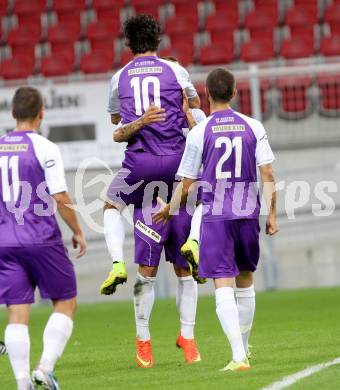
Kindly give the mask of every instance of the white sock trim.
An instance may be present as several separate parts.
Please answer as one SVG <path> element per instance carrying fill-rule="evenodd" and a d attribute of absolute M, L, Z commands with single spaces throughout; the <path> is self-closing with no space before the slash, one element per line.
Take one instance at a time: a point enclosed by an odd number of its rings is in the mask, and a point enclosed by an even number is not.
<path fill-rule="evenodd" d="M 189 238 L 197 241 L 198 243 L 200 238 L 201 221 L 202 219 L 203 205 L 201 202 L 196 208 L 192 217 L 191 223 L 191 227 L 190 231 Z"/>
<path fill-rule="evenodd" d="M 58 312 L 54 312 L 50 317 L 45 327 L 43 337 L 43 341 L 44 347 L 41 359 L 39 364 L 44 370 L 49 372 L 54 371 L 54 368 L 57 361 L 61 356 L 72 333 L 73 329 L 73 320 L 65 314 Z"/>
<path fill-rule="evenodd" d="M 155 282 L 156 278 L 157 277 L 144 276 L 142 275 L 138 272 L 137 271 L 136 279 L 139 279 L 141 281 L 151 283 Z"/>
<path fill-rule="evenodd" d="M 215 290 L 216 303 L 216 307 L 217 306 L 224 301 L 235 300 L 234 289 L 231 287 L 221 287 Z"/>
<path fill-rule="evenodd" d="M 180 331 L 181 335 L 186 339 L 194 339 L 194 329 L 196 316 L 197 300 L 197 284 L 191 275 L 183 277 L 178 277 L 178 284 L 176 298 L 176 305 L 178 309 L 180 316 L 180 322 L 181 326 Z"/>
<path fill-rule="evenodd" d="M 236 298 L 254 298 L 256 294 L 255 293 L 254 285 L 249 286 L 251 287 L 243 288 L 235 288 L 235 294 Z"/>
<path fill-rule="evenodd" d="M 193 279 L 192 275 L 188 275 L 190 276 L 178 277 L 179 282 L 183 282 L 188 281 L 194 280 Z"/>
<path fill-rule="evenodd" d="M 139 273 L 137 273 L 136 280 L 134 288 L 134 305 L 136 328 L 136 335 L 140 340 L 145 341 L 150 340 L 149 323 L 150 318 L 154 302 L 154 284 L 157 277 L 145 277 Z"/>
<path fill-rule="evenodd" d="M 124 254 L 123 249 L 125 237 L 125 228 L 123 219 L 121 214 L 119 210 L 113 208 L 111 209 L 105 209 L 103 218 L 104 222 L 104 234 L 108 250 L 114 263 L 124 260 Z"/>
<path fill-rule="evenodd" d="M 28 326 L 24 324 L 8 324 L 5 330 L 5 342 L 7 349 L 13 372 L 17 381 L 23 381 L 27 380 L 30 376 L 29 358 L 30 356 L 30 341 L 28 329 Z"/>

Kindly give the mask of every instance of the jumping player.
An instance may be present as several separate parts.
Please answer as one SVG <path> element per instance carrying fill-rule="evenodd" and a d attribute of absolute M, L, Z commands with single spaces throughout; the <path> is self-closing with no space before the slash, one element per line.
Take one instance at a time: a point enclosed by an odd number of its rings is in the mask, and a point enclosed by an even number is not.
<path fill-rule="evenodd" d="M 104 207 L 104 228 L 106 241 L 113 263 L 113 267 L 107 279 L 101 286 L 101 293 L 106 295 L 114 293 L 117 285 L 125 282 L 127 278 L 123 252 L 123 246 L 125 231 L 121 211 L 126 205 L 131 204 L 141 208 L 144 198 L 144 194 L 147 184 L 153 181 L 163 181 L 168 185 L 170 192 L 185 145 L 185 138 L 182 131 L 186 126 L 185 115 L 182 110 L 183 95 L 182 90 L 186 91 L 191 107 L 198 107 L 200 103 L 198 95 L 189 78 L 188 72 L 178 64 L 158 58 L 156 52 L 160 42 L 160 25 L 154 18 L 144 15 L 138 15 L 127 20 L 124 26 L 124 33 L 127 44 L 134 55 L 134 59 L 114 75 L 111 82 L 108 110 L 113 124 L 117 124 L 121 121 L 122 125 L 138 121 L 143 124 L 143 128 L 129 128 L 133 131 L 121 133 L 119 140 L 128 142 L 122 167 L 113 180 L 108 191 L 108 200 Z M 159 110 L 157 120 L 144 124 L 143 115 L 148 108 L 153 105 Z"/>
<path fill-rule="evenodd" d="M 154 215 L 154 221 L 158 223 L 168 220 L 177 208 L 186 203 L 191 186 L 197 179 L 202 165 L 203 167 L 202 180 L 206 186 L 202 196 L 204 210 L 201 231 L 199 276 L 213 279 L 216 291 L 216 311 L 224 332 L 229 340 L 232 349 L 233 359 L 222 371 L 236 371 L 250 369 L 247 356 L 249 335 L 252 325 L 255 309 L 255 293 L 253 283 L 253 273 L 256 269 L 259 258 L 259 223 L 260 203 L 257 184 L 257 165 L 259 168 L 269 209 L 265 233 L 272 235 L 278 231 L 276 220 L 276 199 L 274 177 L 271 163 L 275 160 L 264 129 L 260 122 L 237 112 L 230 108 L 229 102 L 236 94 L 235 78 L 228 70 L 217 69 L 209 73 L 206 84 L 206 92 L 211 106 L 211 115 L 191 130 L 187 137 L 186 148 L 178 173 L 183 178 L 182 185 L 178 186 L 171 202 Z M 234 297 L 233 282 L 236 278 L 236 302 Z"/>
<path fill-rule="evenodd" d="M 45 389 L 60 389 L 53 372 L 57 361 L 61 356 L 73 329 L 73 319 L 76 307 L 76 281 L 74 269 L 63 243 L 61 233 L 54 214 L 54 201 L 58 211 L 73 233 L 73 246 L 80 248 L 78 258 L 86 253 L 86 243 L 74 210 L 68 206 L 72 204 L 66 185 L 62 159 L 58 147 L 48 140 L 37 134 L 43 117 L 43 102 L 41 94 L 35 89 L 30 87 L 21 87 L 15 93 L 12 103 L 12 112 L 16 122 L 16 129 L 0 138 L 0 302 L 8 307 L 9 321 L 5 331 L 5 343 L 16 380 L 18 390 L 34 389 L 30 377 L 30 340 L 28 330 L 30 307 L 34 300 L 34 293 L 37 285 L 43 298 L 53 301 L 54 311 L 48 321 L 43 334 L 43 352 L 40 360 L 31 377 L 35 385 L 41 385 Z"/>
<path fill-rule="evenodd" d="M 191 82 L 187 71 L 178 64 L 158 58 L 156 53 L 160 40 L 160 25 L 154 18 L 144 15 L 138 15 L 127 20 L 124 26 L 124 35 L 134 56 L 133 60 L 113 76 L 110 91 L 109 107 L 112 123 L 122 123 L 121 129 L 115 133 L 115 141 L 128 141 L 122 168 L 113 180 L 108 191 L 108 199 L 104 208 L 104 229 L 106 241 L 114 265 L 108 277 L 101 286 L 101 293 L 108 295 L 114 293 L 117 285 L 124 283 L 127 279 L 123 250 L 125 231 L 121 211 L 127 204 L 135 205 L 134 219 L 135 223 L 135 261 L 139 266 L 134 292 L 137 331 L 136 348 L 136 358 L 139 365 L 146 369 L 153 365 L 149 328 L 149 321 L 154 299 L 154 284 L 162 248 L 168 244 L 167 259 L 173 262 L 179 283 L 178 294 L 178 303 L 181 319 L 181 331 L 177 343 L 184 351 L 186 361 L 191 362 L 200 360 L 193 335 L 197 300 L 197 288 L 186 262 L 180 254 L 179 248 L 185 240 L 190 228 L 190 216 L 182 212 L 173 224 L 178 226 L 160 233 L 147 226 L 143 212 L 155 201 L 155 192 L 149 186 L 161 181 L 167 188 L 167 196 L 171 195 L 176 173 L 185 147 L 185 138 L 182 129 L 186 127 L 185 115 L 182 109 L 183 99 L 183 90 L 185 90 L 191 107 L 198 107 L 200 103 L 197 93 Z M 145 120 L 150 111 L 156 118 Z M 176 241 L 183 236 L 183 242 Z M 131 124 L 126 130 L 125 124 Z"/>

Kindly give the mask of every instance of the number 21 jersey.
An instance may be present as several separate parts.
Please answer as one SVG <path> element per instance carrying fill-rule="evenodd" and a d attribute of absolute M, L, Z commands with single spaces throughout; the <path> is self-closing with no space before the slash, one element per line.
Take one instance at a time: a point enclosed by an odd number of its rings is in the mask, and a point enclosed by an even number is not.
<path fill-rule="evenodd" d="M 185 151 L 177 175 L 193 179 L 200 177 L 200 169 L 203 164 L 203 169 L 201 178 L 203 191 L 202 200 L 205 207 L 203 218 L 206 221 L 244 219 L 257 219 L 260 211 L 260 203 L 257 179 L 257 166 L 271 163 L 275 159 L 270 147 L 264 127 L 260 122 L 230 109 L 216 112 L 192 129 L 188 134 Z"/>

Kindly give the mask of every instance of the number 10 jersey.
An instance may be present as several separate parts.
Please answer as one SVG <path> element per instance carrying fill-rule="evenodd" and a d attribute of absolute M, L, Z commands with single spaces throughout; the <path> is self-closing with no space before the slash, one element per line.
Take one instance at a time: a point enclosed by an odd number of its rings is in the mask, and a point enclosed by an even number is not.
<path fill-rule="evenodd" d="M 197 93 L 189 78 L 188 72 L 177 63 L 161 59 L 156 56 L 143 56 L 136 58 L 116 73 L 111 81 L 108 112 L 112 114 L 120 114 L 123 125 L 134 121 L 140 117 L 152 104 L 165 109 L 166 120 L 143 127 L 128 143 L 129 151 L 141 150 L 157 155 L 173 155 L 183 152 L 185 141 L 182 129 L 187 127 L 185 115 L 182 109 L 183 99 L 182 90 L 186 91 L 188 98 L 196 97 Z"/>

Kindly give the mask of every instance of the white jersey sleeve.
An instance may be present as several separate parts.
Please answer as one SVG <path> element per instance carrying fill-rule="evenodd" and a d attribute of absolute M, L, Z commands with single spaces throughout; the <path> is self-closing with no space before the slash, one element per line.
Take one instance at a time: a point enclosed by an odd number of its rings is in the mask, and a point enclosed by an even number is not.
<path fill-rule="evenodd" d="M 124 68 L 122 68 L 122 69 L 115 73 L 112 78 L 111 80 L 110 87 L 109 98 L 107 110 L 110 114 L 119 114 L 120 112 L 120 106 L 119 93 L 118 91 L 120 74 Z"/>
<path fill-rule="evenodd" d="M 172 68 L 172 69 L 175 74 L 176 78 L 182 89 L 185 89 L 188 98 L 190 99 L 198 95 L 196 90 L 192 82 L 191 82 L 189 74 L 187 70 L 179 64 L 179 63 L 161 59 L 159 59 L 160 61 L 165 63 Z"/>
<path fill-rule="evenodd" d="M 63 192 L 67 191 L 67 187 L 66 183 L 64 167 L 62 157 L 58 146 L 52 142 L 41 136 L 35 133 L 30 133 L 32 134 L 28 134 L 33 144 L 34 149 L 36 157 L 40 163 L 45 175 L 45 180 L 50 194 L 52 195 Z"/>
<path fill-rule="evenodd" d="M 201 109 L 193 108 L 192 110 L 191 108 L 191 113 L 196 123 L 197 124 L 205 120 L 206 119 L 206 115 L 205 114 Z"/>
<path fill-rule="evenodd" d="M 196 179 L 199 177 L 200 171 L 202 164 L 202 160 L 205 128 L 209 120 L 209 117 L 202 122 L 197 125 L 189 132 L 186 140 L 186 144 L 184 153 L 178 170 L 177 175 L 191 179 Z"/>
<path fill-rule="evenodd" d="M 275 159 L 275 157 L 270 146 L 266 132 L 264 127 L 261 122 L 255 119 L 239 113 L 236 114 L 238 115 L 246 121 L 251 128 L 255 136 L 257 141 L 256 148 L 256 161 L 258 166 L 272 163 Z"/>

